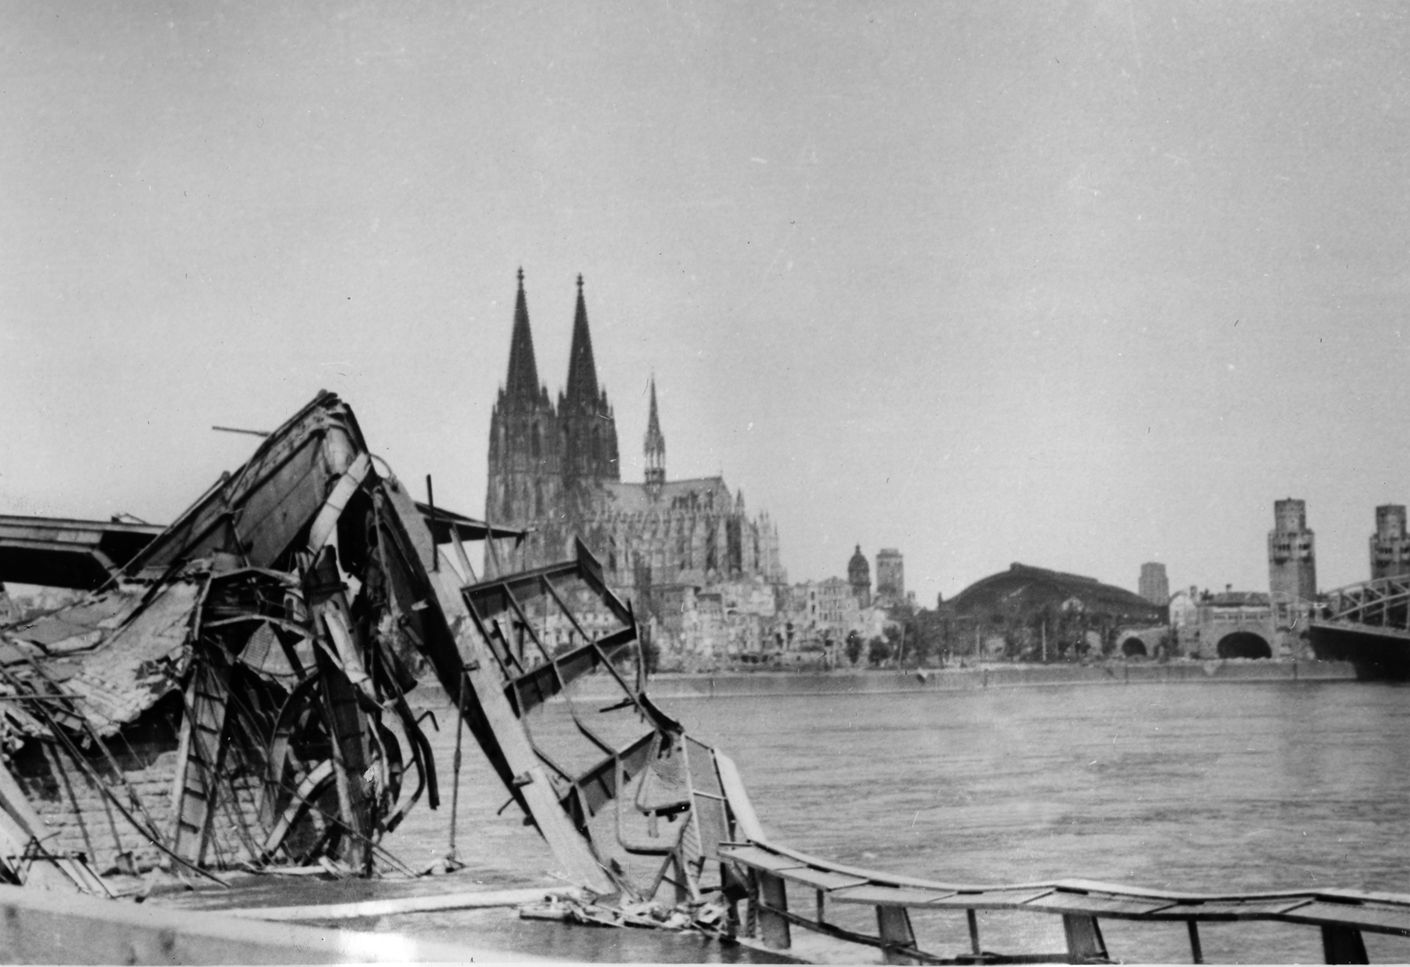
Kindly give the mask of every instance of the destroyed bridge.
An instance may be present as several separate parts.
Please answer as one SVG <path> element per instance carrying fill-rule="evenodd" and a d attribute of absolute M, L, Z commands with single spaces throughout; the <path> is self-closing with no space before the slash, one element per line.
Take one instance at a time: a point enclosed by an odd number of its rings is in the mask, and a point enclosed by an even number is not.
<path fill-rule="evenodd" d="M 114 874 L 163 869 L 183 878 L 223 882 L 226 871 L 310 867 L 369 875 L 406 869 L 379 845 L 419 801 L 438 807 L 441 776 L 407 696 L 421 678 L 434 675 L 514 802 L 550 846 L 566 877 L 597 907 L 666 903 L 697 928 L 774 948 L 788 948 L 794 926 L 879 950 L 887 961 L 964 962 L 1107 959 L 1099 918 L 1184 922 L 1199 961 L 1199 922 L 1270 918 L 1320 927 L 1328 962 L 1365 961 L 1362 932 L 1410 935 L 1410 898 L 1339 891 L 1181 897 L 1081 881 L 1001 887 L 956 886 L 841 867 L 769 842 L 729 757 L 696 739 L 648 697 L 633 613 L 605 584 L 600 566 L 581 543 L 570 561 L 478 581 L 463 543 L 494 536 L 484 524 L 416 500 L 369 448 L 348 405 L 323 392 L 263 441 L 242 468 L 220 479 L 169 526 L 0 516 L 0 581 L 79 589 L 75 602 L 0 629 L 0 882 L 110 895 Z M 978 912 L 1024 909 L 1063 918 L 1066 951 L 1001 956 L 980 947 Z M 946 955 L 918 934 L 912 913 L 958 912 L 967 951 Z M 608 677 L 620 698 L 607 704 L 575 694 L 586 676 Z M 569 649 L 550 649 L 542 632 L 548 621 L 573 631 Z"/>

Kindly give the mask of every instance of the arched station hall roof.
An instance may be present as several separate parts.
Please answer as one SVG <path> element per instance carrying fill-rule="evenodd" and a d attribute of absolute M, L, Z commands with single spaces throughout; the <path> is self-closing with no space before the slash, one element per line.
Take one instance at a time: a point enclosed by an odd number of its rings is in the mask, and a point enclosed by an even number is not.
<path fill-rule="evenodd" d="M 948 607 L 956 616 L 984 616 L 1001 610 L 1035 612 L 1047 607 L 1058 608 L 1075 597 L 1089 615 L 1103 614 L 1129 621 L 1166 621 L 1165 609 L 1127 590 L 1098 581 L 1094 578 L 1016 563 L 1012 563 L 1009 569 L 986 577 L 972 584 L 948 602 Z"/>

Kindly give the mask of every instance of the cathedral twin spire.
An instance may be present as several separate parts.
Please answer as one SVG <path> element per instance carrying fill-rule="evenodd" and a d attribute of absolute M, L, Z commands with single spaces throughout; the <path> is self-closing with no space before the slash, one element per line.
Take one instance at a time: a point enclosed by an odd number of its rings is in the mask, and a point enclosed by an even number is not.
<path fill-rule="evenodd" d="M 560 392 L 560 412 L 565 406 L 575 411 L 599 414 L 604 408 L 611 413 L 605 391 L 598 384 L 594 358 L 583 292 L 583 275 L 577 277 L 577 299 L 570 354 L 570 361 L 566 395 Z M 505 392 L 511 399 L 536 400 L 542 391 L 538 373 L 524 285 L 524 272 L 521 266 L 517 273 L 518 282 L 508 369 Z"/>
<path fill-rule="evenodd" d="M 589 408 L 600 398 L 605 402 L 605 392 L 601 391 L 597 378 L 583 291 L 583 277 L 580 273 L 577 277 L 577 297 L 570 352 L 570 360 L 567 384 L 566 399 L 570 406 Z"/>
<path fill-rule="evenodd" d="M 583 278 L 579 277 L 566 393 L 559 393 L 556 408 L 539 380 L 525 292 L 523 268 L 517 271 L 517 287 L 508 371 L 504 388 L 491 418 L 490 489 L 486 504 L 498 520 L 525 520 L 535 518 L 562 499 L 577 500 L 581 491 L 602 482 L 620 480 L 615 420 L 606 393 L 598 383 L 583 292 Z"/>
<path fill-rule="evenodd" d="M 563 433 L 563 466 L 565 490 L 573 495 L 582 490 L 582 485 L 603 481 L 619 481 L 620 477 L 615 419 L 605 391 L 598 384 L 583 291 L 583 280 L 580 274 L 577 280 L 577 295 L 566 393 L 559 396 L 558 413 Z"/>
<path fill-rule="evenodd" d="M 523 268 L 517 271 L 517 287 L 508 371 L 504 390 L 492 416 L 491 491 L 506 495 L 495 503 L 501 519 L 536 516 L 555 492 L 573 500 L 574 492 L 597 481 L 620 481 L 615 419 L 607 394 L 598 382 L 581 274 L 577 278 L 577 290 L 566 391 L 559 394 L 556 408 L 549 402 L 538 373 L 524 285 Z M 650 412 L 644 444 L 646 486 L 653 499 L 658 498 L 666 480 L 664 436 L 661 429 L 654 375 L 650 384 Z M 528 494 L 521 508 L 514 495 Z M 549 486 L 542 476 L 557 478 Z"/>
<path fill-rule="evenodd" d="M 533 400 L 539 397 L 542 387 L 538 376 L 524 288 L 524 273 L 521 267 L 517 274 L 518 284 L 507 379 L 505 387 L 506 393 L 511 399 L 524 400 Z"/>

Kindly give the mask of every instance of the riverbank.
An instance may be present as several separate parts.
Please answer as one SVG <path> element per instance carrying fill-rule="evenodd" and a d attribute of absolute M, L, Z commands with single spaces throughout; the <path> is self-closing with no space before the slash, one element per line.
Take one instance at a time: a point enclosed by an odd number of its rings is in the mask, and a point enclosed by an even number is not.
<path fill-rule="evenodd" d="M 1077 685 L 1152 684 L 1355 680 L 1355 672 L 1350 662 L 1230 660 L 1226 661 L 1130 662 L 1091 664 L 1023 664 L 995 663 L 972 667 L 899 671 L 846 669 L 804 672 L 771 671 L 707 673 L 663 673 L 650 677 L 646 690 L 656 700 L 758 695 L 873 694 L 926 691 L 965 691 L 977 689 Z M 612 694 L 609 681 L 592 678 L 580 681 L 583 695 Z"/>

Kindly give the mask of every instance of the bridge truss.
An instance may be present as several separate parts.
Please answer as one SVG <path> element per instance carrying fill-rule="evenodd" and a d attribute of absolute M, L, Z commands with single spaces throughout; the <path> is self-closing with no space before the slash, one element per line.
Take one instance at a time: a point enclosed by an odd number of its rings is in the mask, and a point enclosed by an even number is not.
<path fill-rule="evenodd" d="M 1341 623 L 1410 632 L 1410 574 L 1382 578 L 1333 590 L 1326 595 L 1326 603 L 1317 619 L 1320 623 Z"/>

